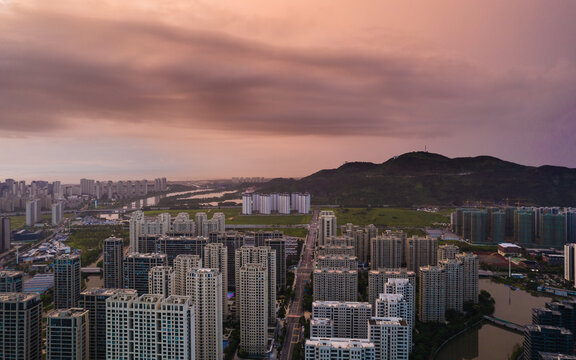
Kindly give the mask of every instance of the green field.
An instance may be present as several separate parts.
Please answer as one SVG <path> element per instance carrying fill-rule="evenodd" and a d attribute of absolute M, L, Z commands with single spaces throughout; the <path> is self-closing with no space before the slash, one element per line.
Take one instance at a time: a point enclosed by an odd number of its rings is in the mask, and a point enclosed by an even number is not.
<path fill-rule="evenodd" d="M 418 211 L 410 209 L 388 208 L 337 208 L 335 209 L 325 209 L 335 211 L 338 225 L 343 225 L 347 223 L 351 223 L 355 225 L 366 225 L 373 224 L 382 228 L 388 227 L 405 228 L 421 228 L 431 226 L 435 223 L 449 223 L 450 219 L 446 212 L 440 213 L 431 213 L 422 211 Z"/>
<path fill-rule="evenodd" d="M 26 226 L 26 217 L 24 216 L 10 216 L 11 230 L 17 230 Z M 43 214 L 42 216 L 41 214 L 41 222 L 51 224 L 51 215 L 47 214 Z M 71 214 L 64 214 L 64 218 L 68 218 L 74 216 Z"/>
<path fill-rule="evenodd" d="M 225 208 L 223 209 L 205 209 L 183 210 L 162 210 L 146 211 L 145 216 L 154 216 L 165 212 L 169 213 L 173 216 L 175 216 L 179 213 L 184 212 L 190 214 L 192 220 L 197 212 L 205 212 L 210 219 L 215 212 L 221 212 L 225 214 L 227 224 L 236 225 L 284 225 L 309 224 L 311 219 L 311 215 L 241 215 L 241 208 Z"/>
<path fill-rule="evenodd" d="M 71 228 L 69 240 L 65 243 L 73 249 L 81 249 L 81 262 L 82 266 L 88 266 L 97 260 L 102 253 L 103 240 L 111 236 L 119 237 L 124 239 L 125 245 L 129 240 L 129 235 L 128 230 L 121 225 L 109 225 L 105 226 L 101 225 L 96 225 L 92 226 L 76 226 Z"/>

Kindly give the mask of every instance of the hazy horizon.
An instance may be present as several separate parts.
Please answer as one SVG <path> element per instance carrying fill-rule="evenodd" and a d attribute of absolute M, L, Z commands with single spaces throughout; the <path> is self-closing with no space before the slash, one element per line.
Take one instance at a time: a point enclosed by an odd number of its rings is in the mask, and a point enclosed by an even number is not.
<path fill-rule="evenodd" d="M 98 179 L 137 179 L 164 176 L 170 179 L 206 179 L 240 177 L 302 177 L 322 169 L 338 167 L 347 161 L 383 162 L 396 155 L 424 149 L 450 157 L 487 155 L 530 166 L 550 165 L 576 167 L 576 99 L 576 46 L 574 42 L 576 3 L 563 1 L 488 0 L 391 1 L 367 0 L 359 3 L 318 0 L 197 1 L 103 0 L 73 1 L 9 0 L 0 3 L 0 176 L 4 178 L 76 181 L 83 177 Z"/>

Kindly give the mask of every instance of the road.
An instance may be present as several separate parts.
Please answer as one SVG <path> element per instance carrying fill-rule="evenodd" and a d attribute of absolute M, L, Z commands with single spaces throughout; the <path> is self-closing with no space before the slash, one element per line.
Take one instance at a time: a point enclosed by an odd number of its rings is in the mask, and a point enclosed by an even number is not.
<path fill-rule="evenodd" d="M 307 236 L 303 247 L 300 261 L 295 271 L 295 283 L 294 287 L 295 295 L 294 299 L 290 306 L 286 319 L 286 334 L 283 347 L 280 358 L 282 360 L 291 360 L 295 345 L 299 344 L 302 330 L 299 321 L 300 317 L 303 316 L 304 312 L 302 305 L 305 283 L 311 279 L 311 274 L 313 270 L 313 255 L 315 247 L 315 242 L 317 227 L 318 211 L 314 211 Z"/>

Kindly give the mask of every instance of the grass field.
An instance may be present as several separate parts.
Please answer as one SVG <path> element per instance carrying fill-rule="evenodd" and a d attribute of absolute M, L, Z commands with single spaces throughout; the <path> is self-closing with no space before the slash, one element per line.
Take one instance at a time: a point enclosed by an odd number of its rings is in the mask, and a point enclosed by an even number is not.
<path fill-rule="evenodd" d="M 11 230 L 17 230 L 26 226 L 26 217 L 24 216 L 10 216 L 11 228 Z M 41 214 L 41 222 L 45 222 L 50 224 L 51 219 L 51 215 L 47 214 L 43 214 L 42 216 Z M 72 217 L 72 214 L 64 214 L 64 217 L 67 218 Z"/>
<path fill-rule="evenodd" d="M 306 224 L 310 223 L 311 217 L 310 215 L 241 215 L 241 208 L 226 208 L 222 209 L 205 209 L 183 210 L 162 210 L 146 211 L 145 216 L 154 216 L 166 212 L 174 216 L 182 212 L 189 213 L 192 220 L 197 212 L 205 212 L 210 219 L 215 212 L 221 212 L 225 214 L 227 224 L 236 225 L 285 225 Z"/>
<path fill-rule="evenodd" d="M 449 223 L 451 218 L 443 213 L 433 213 L 409 209 L 387 208 L 337 208 L 335 209 L 326 209 L 335 211 L 338 224 L 343 225 L 347 223 L 352 223 L 355 225 L 366 225 L 373 224 L 380 227 L 415 228 L 421 228 L 431 226 L 435 223 Z"/>
<path fill-rule="evenodd" d="M 121 225 L 113 225 L 107 226 L 98 225 L 94 226 L 82 226 L 72 227 L 69 240 L 65 243 L 73 249 L 77 248 L 81 250 L 81 262 L 82 266 L 87 266 L 96 261 L 102 253 L 103 240 L 111 236 L 123 238 L 125 242 L 129 241 L 129 237 L 128 230 Z"/>

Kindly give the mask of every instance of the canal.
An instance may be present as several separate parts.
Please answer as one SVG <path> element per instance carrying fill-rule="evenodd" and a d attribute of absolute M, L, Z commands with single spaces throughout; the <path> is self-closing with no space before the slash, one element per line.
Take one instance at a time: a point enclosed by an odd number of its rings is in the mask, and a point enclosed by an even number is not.
<path fill-rule="evenodd" d="M 490 324 L 484 324 L 471 329 L 452 340 L 436 355 L 436 360 L 496 360 L 507 359 L 513 352 L 515 345 L 521 345 L 523 338 L 520 334 L 500 328 Z M 531 323 L 532 307 L 544 307 L 545 303 L 551 301 L 550 297 L 536 297 L 522 290 L 513 290 L 505 285 L 493 282 L 489 279 L 480 279 L 479 285 L 480 289 L 488 291 L 495 300 L 495 317 L 523 325 Z"/>

